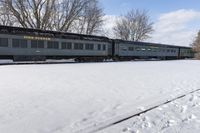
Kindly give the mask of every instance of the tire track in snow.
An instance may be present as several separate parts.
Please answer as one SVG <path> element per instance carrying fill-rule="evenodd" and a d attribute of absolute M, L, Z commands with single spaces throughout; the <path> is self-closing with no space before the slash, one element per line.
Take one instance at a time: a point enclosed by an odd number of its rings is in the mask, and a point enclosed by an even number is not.
<path fill-rule="evenodd" d="M 75 132 L 76 133 L 92 133 L 100 131 L 113 126 L 123 122 L 137 116 L 141 116 L 139 115 L 146 113 L 150 111 L 166 104 L 170 103 L 187 96 L 188 95 L 192 94 L 196 92 L 200 91 L 200 89 L 197 89 L 181 95 L 179 95 L 176 97 L 169 100 L 170 99 L 165 99 L 161 101 L 163 102 L 154 102 L 156 103 L 149 106 L 145 107 L 145 109 L 141 111 L 142 110 L 138 111 L 138 110 L 134 112 L 131 114 L 132 113 L 121 115 L 122 116 L 117 116 L 117 118 L 116 119 L 112 119 L 107 121 L 101 122 L 91 126 L 92 127 L 88 127 L 84 129 L 81 129 Z"/>

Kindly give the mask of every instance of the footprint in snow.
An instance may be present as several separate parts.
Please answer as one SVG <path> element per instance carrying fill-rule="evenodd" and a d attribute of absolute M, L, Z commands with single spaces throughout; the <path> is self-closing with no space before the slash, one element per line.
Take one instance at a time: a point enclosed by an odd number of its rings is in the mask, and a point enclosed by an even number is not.
<path fill-rule="evenodd" d="M 176 121 L 174 120 L 168 120 L 167 123 L 169 127 L 175 125 L 176 123 Z"/>
<path fill-rule="evenodd" d="M 114 106 L 113 109 L 114 110 L 120 109 L 121 108 L 121 104 L 118 104 Z"/>
<path fill-rule="evenodd" d="M 82 125 L 87 123 L 88 122 L 88 118 L 85 118 L 81 119 L 81 120 L 76 122 L 72 124 L 72 127 L 78 127 Z"/>
<path fill-rule="evenodd" d="M 150 118 L 146 116 L 145 116 L 141 119 L 142 121 L 142 126 L 141 124 L 142 128 L 150 128 L 152 126 L 150 122 L 149 123 L 150 119 Z"/>
<path fill-rule="evenodd" d="M 186 106 L 188 105 L 185 105 L 181 107 L 181 113 L 185 113 L 186 112 L 188 107 Z"/>
<path fill-rule="evenodd" d="M 152 126 L 150 122 L 147 122 L 143 123 L 142 127 L 143 129 L 146 128 L 151 128 Z"/>
<path fill-rule="evenodd" d="M 138 107 L 137 109 L 141 111 L 144 111 L 145 109 L 145 107 Z"/>
<path fill-rule="evenodd" d="M 122 132 L 127 132 L 131 130 L 129 127 L 126 127 L 122 129 Z"/>
<path fill-rule="evenodd" d="M 80 121 L 84 122 L 88 120 L 88 118 L 84 118 Z"/>
<path fill-rule="evenodd" d="M 192 115 L 190 115 L 186 118 L 182 121 L 184 122 L 188 122 L 188 121 L 196 119 L 196 117 L 193 113 Z"/>
<path fill-rule="evenodd" d="M 196 119 L 196 116 L 193 114 L 188 117 L 191 119 Z"/>
<path fill-rule="evenodd" d="M 149 121 L 149 117 L 146 116 L 142 119 L 145 123 L 145 121 Z"/>
<path fill-rule="evenodd" d="M 164 130 L 166 128 L 176 125 L 176 121 L 174 120 L 168 120 L 161 129 Z"/>
<path fill-rule="evenodd" d="M 134 130 L 128 127 L 125 128 L 121 131 L 124 133 L 140 133 L 139 130 Z"/>
<path fill-rule="evenodd" d="M 191 106 L 193 107 L 197 107 L 200 106 L 200 103 L 195 103 Z"/>
<path fill-rule="evenodd" d="M 194 95 L 193 94 L 189 100 L 191 102 L 197 99 L 197 96 Z"/>

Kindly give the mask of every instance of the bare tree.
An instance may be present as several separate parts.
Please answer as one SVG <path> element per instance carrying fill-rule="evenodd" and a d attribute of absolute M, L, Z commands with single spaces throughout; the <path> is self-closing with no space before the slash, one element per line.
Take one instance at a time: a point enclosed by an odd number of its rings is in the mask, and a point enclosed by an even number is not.
<path fill-rule="evenodd" d="M 194 50 L 196 54 L 195 53 L 196 58 L 200 59 L 200 31 L 199 31 L 197 36 L 192 44 L 193 50 Z"/>
<path fill-rule="evenodd" d="M 13 26 L 14 25 L 16 21 L 14 17 L 10 14 L 9 10 L 7 8 L 6 9 L 4 5 L 1 5 L 0 10 L 0 25 Z"/>
<path fill-rule="evenodd" d="M 75 32 L 87 34 L 92 34 L 98 32 L 102 24 L 103 11 L 102 10 L 99 6 L 98 4 L 98 0 L 0 0 L 0 4 L 1 6 L 6 9 L 0 10 L 0 19 L 2 24 L 5 25 L 13 25 L 13 18 L 16 20 L 16 25 L 21 25 L 22 27 L 29 28 L 34 28 L 48 30 L 53 30 L 69 32 Z"/>
<path fill-rule="evenodd" d="M 54 25 L 54 29 L 60 31 L 70 31 L 71 28 L 74 22 L 79 18 L 81 13 L 84 8 L 88 3 L 91 0 L 59 0 L 58 2 L 57 0 L 55 7 L 56 5 L 55 11 L 54 18 L 53 16 Z"/>
<path fill-rule="evenodd" d="M 117 19 L 116 26 L 114 28 L 114 32 L 117 38 L 119 38 L 125 40 L 130 40 L 130 37 L 129 39 L 130 35 L 130 31 L 129 26 L 130 28 L 128 21 L 127 22 L 126 18 L 122 17 L 118 20 Z"/>
<path fill-rule="evenodd" d="M 82 12 L 82 15 L 80 16 L 78 22 L 77 20 L 75 26 L 76 32 L 78 32 L 79 33 L 91 35 L 96 33 L 96 34 L 100 32 L 101 32 L 102 27 L 103 23 L 103 16 L 104 16 L 102 8 L 99 7 L 98 2 L 97 0 L 90 0 L 86 6 L 84 8 Z"/>
<path fill-rule="evenodd" d="M 116 23 L 115 27 L 113 28 L 114 32 L 117 37 L 118 38 L 122 39 L 127 40 L 139 41 L 144 40 L 150 37 L 149 35 L 153 30 L 153 24 L 149 19 L 148 12 L 144 10 L 143 11 L 137 10 L 132 10 L 125 15 L 120 17 L 120 18 Z"/>
<path fill-rule="evenodd" d="M 50 29 L 52 30 L 63 31 L 69 31 L 74 21 L 78 19 L 82 10 L 90 0 L 0 0 L 1 2 L 0 4 L 4 4 L 10 12 L 16 19 L 21 26 L 27 28 Z"/>
<path fill-rule="evenodd" d="M 55 8 L 55 0 L 1 0 L 1 4 L 4 4 L 7 9 L 16 19 L 21 26 L 24 27 L 29 28 L 48 29 L 50 26 L 51 28 L 51 22 L 52 22 L 51 18 Z"/>

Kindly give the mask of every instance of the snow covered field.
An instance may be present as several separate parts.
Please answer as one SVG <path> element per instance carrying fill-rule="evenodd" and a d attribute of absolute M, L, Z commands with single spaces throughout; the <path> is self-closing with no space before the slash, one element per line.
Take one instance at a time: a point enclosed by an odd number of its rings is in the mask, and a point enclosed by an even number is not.
<path fill-rule="evenodd" d="M 125 133 L 199 133 L 200 129 L 200 91 L 197 92 L 186 96 L 186 97 L 182 98 L 170 103 L 159 107 L 146 113 L 136 117 L 114 126 L 110 128 L 108 128 L 97 133 L 120 133 L 118 132 Z"/>
<path fill-rule="evenodd" d="M 103 125 L 109 124 L 110 121 L 114 121 L 133 112 L 137 112 L 146 108 L 152 105 L 157 104 L 167 99 L 172 99 L 178 96 L 200 88 L 200 61 L 190 60 L 183 60 L 181 61 L 158 61 L 136 62 L 100 63 L 65 64 L 43 65 L 0 66 L 0 133 L 74 133 L 92 131 Z M 194 132 L 200 130 L 199 122 L 200 118 L 200 113 L 198 113 L 200 102 L 200 93 L 197 92 L 182 99 L 148 112 L 141 116 L 133 118 L 124 123 L 108 128 L 99 132 L 108 133 L 127 132 L 172 132 L 181 131 L 190 132 L 190 129 L 194 129 Z"/>

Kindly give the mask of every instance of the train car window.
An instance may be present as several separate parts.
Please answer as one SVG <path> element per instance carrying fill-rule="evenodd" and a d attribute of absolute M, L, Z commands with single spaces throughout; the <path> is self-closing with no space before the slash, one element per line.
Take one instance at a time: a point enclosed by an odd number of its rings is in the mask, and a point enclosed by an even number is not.
<path fill-rule="evenodd" d="M 74 45 L 74 49 L 77 50 L 82 50 L 83 48 L 83 44 L 79 43 L 75 43 Z"/>
<path fill-rule="evenodd" d="M 141 49 L 137 47 L 136 50 L 136 51 L 140 51 Z"/>
<path fill-rule="evenodd" d="M 47 48 L 53 49 L 54 47 L 53 46 L 53 42 L 49 41 L 47 43 Z"/>
<path fill-rule="evenodd" d="M 134 51 L 134 48 L 133 47 L 129 47 L 129 51 Z"/>
<path fill-rule="evenodd" d="M 44 41 L 38 40 L 31 40 L 31 48 L 44 48 Z"/>
<path fill-rule="evenodd" d="M 8 39 L 6 38 L 0 38 L 0 47 L 8 47 Z"/>
<path fill-rule="evenodd" d="M 31 48 L 37 48 L 37 41 L 35 40 L 31 40 Z"/>
<path fill-rule="evenodd" d="M 94 48 L 94 44 L 85 44 L 85 49 L 88 50 L 93 50 Z"/>
<path fill-rule="evenodd" d="M 106 48 L 106 45 L 103 45 L 103 49 L 105 52 Z"/>
<path fill-rule="evenodd" d="M 98 48 L 96 49 L 101 50 L 101 44 L 98 44 Z"/>
<path fill-rule="evenodd" d="M 0 38 L 0 47 L 8 47 L 8 38 Z"/>
<path fill-rule="evenodd" d="M 55 49 L 59 49 L 59 42 L 54 41 L 53 44 L 54 42 L 54 47 Z"/>
<path fill-rule="evenodd" d="M 61 49 L 66 49 L 67 45 L 66 47 L 66 42 L 62 42 L 61 45 Z"/>
<path fill-rule="evenodd" d="M 20 46 L 20 44 L 19 39 L 13 39 L 12 42 L 12 47 L 17 48 L 21 47 Z"/>
<path fill-rule="evenodd" d="M 72 43 L 67 43 L 67 49 L 72 49 Z"/>
<path fill-rule="evenodd" d="M 74 49 L 78 49 L 78 44 L 76 42 L 74 45 Z"/>
<path fill-rule="evenodd" d="M 23 48 L 27 48 L 27 40 L 20 40 L 20 47 Z"/>
<path fill-rule="evenodd" d="M 37 47 L 40 48 L 44 48 L 44 41 L 40 40 L 37 42 Z"/>
<path fill-rule="evenodd" d="M 167 51 L 168 52 L 170 52 L 169 48 Z"/>
<path fill-rule="evenodd" d="M 72 49 L 72 43 L 68 42 L 62 42 L 61 47 L 63 49 Z"/>
<path fill-rule="evenodd" d="M 154 47 L 153 52 L 157 52 L 157 49 L 155 48 Z"/>
<path fill-rule="evenodd" d="M 87 50 L 91 49 L 89 47 L 90 44 L 85 44 L 85 49 Z"/>
<path fill-rule="evenodd" d="M 13 39 L 13 42 L 12 47 L 15 48 L 27 48 L 27 40 L 21 39 Z"/>
<path fill-rule="evenodd" d="M 59 43 L 55 41 L 48 41 L 47 44 L 47 48 L 54 49 L 58 49 L 59 47 Z"/>
<path fill-rule="evenodd" d="M 127 51 L 127 48 L 125 47 L 122 48 L 123 51 Z"/>

